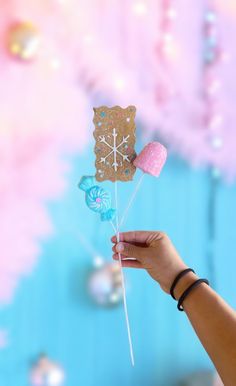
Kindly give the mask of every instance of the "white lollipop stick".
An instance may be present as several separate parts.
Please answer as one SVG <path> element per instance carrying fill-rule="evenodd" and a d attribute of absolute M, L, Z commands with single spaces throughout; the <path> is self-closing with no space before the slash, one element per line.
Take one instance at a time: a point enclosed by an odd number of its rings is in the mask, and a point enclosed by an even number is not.
<path fill-rule="evenodd" d="M 120 240 L 120 227 L 124 222 L 140 187 L 145 173 L 147 173 L 157 177 L 159 176 L 162 168 L 166 160 L 167 152 L 164 146 L 157 142 L 153 142 L 146 145 L 145 147 L 133 162 L 136 167 L 140 169 L 144 172 L 141 176 L 137 184 L 125 210 L 120 222 L 119 224 L 118 209 L 118 196 L 117 181 L 115 181 L 115 192 L 116 214 L 116 230 L 117 242 L 121 241 Z M 132 341 L 131 337 L 130 326 L 127 307 L 126 294 L 125 281 L 122 266 L 122 262 L 121 255 L 122 254 L 118 253 L 122 281 L 123 295 L 123 301 L 126 320 L 130 351 L 132 365 L 134 366 L 134 359 Z"/>
<path fill-rule="evenodd" d="M 126 295 L 126 291 L 125 280 L 122 265 L 121 254 L 119 253 L 118 252 L 120 271 L 121 275 L 123 298 L 123 302 L 125 315 L 127 330 L 129 343 L 131 362 L 133 367 L 134 365 L 134 357 L 132 340 L 131 335 L 130 325 L 128 311 Z M 116 233 L 117 241 L 119 244 L 120 239 L 119 228 L 118 207 L 118 185 L 116 180 L 115 183 L 115 194 L 116 214 Z"/>
<path fill-rule="evenodd" d="M 143 178 L 145 174 L 146 173 L 142 173 L 142 174 L 139 179 L 136 185 L 128 203 L 124 211 L 123 215 L 119 224 L 119 230 L 125 221 L 127 217 L 129 211 L 139 190 L 141 186 L 142 180 L 143 182 Z"/>
<path fill-rule="evenodd" d="M 167 150 L 163 145 L 158 142 L 152 142 L 147 144 L 137 157 L 134 159 L 133 163 L 136 167 L 143 171 L 143 173 L 140 178 L 137 184 L 125 210 L 119 225 L 119 229 L 124 222 L 127 216 L 129 210 L 135 198 L 140 187 L 145 173 L 149 174 L 156 177 L 160 175 L 162 169 L 165 163 L 167 155 Z"/>
<path fill-rule="evenodd" d="M 117 230 L 112 221 L 110 221 L 110 223 L 112 227 L 112 228 L 114 231 L 116 235 L 117 231 Z"/>

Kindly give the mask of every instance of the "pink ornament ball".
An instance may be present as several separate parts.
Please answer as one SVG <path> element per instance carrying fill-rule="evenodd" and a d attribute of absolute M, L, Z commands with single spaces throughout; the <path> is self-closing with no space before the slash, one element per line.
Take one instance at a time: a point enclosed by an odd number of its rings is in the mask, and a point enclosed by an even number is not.
<path fill-rule="evenodd" d="M 166 161 L 167 155 L 167 150 L 163 145 L 158 142 L 152 142 L 148 144 L 147 144 L 141 152 L 135 159 L 133 163 L 136 167 L 140 169 L 145 173 L 147 173 L 156 177 L 160 175 L 162 169 Z"/>

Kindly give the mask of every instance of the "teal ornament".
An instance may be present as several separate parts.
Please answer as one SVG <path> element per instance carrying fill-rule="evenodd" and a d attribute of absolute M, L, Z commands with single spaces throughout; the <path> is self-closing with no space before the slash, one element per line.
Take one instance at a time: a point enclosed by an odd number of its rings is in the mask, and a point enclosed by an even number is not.
<path fill-rule="evenodd" d="M 114 219 L 116 211 L 114 210 L 116 209 L 110 209 L 106 212 L 101 214 L 101 220 L 104 221 L 112 221 Z"/>
<path fill-rule="evenodd" d="M 111 197 L 109 193 L 102 188 L 98 186 L 92 186 L 94 187 L 90 188 L 86 195 L 86 203 L 89 208 L 95 212 L 102 213 L 106 213 L 111 207 Z"/>
<path fill-rule="evenodd" d="M 80 189 L 86 192 L 91 188 L 96 185 L 96 181 L 95 177 L 91 176 L 83 176 L 80 181 L 78 185 L 79 189 Z"/>
<path fill-rule="evenodd" d="M 80 181 L 78 187 L 85 192 L 85 200 L 88 207 L 93 211 L 100 214 L 102 221 L 110 221 L 114 218 L 115 214 L 115 209 L 111 209 L 111 197 L 110 193 L 101 187 L 96 184 L 96 179 L 92 176 L 83 176 Z"/>

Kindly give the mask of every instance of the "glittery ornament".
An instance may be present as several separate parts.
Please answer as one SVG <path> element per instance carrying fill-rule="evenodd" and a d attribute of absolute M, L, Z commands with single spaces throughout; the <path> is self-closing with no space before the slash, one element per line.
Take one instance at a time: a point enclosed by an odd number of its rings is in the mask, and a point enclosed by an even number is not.
<path fill-rule="evenodd" d="M 12 25 L 9 29 L 7 35 L 7 49 L 10 54 L 17 59 L 24 61 L 28 61 L 34 59 L 38 53 L 40 42 L 40 34 L 38 30 L 32 23 L 28 22 L 20 22 Z"/>
<path fill-rule="evenodd" d="M 50 360 L 47 356 L 43 355 L 41 356 L 40 356 L 37 362 L 33 365 L 30 376 L 30 384 L 33 386 L 61 386 L 63 383 L 65 377 L 63 369 L 56 363 Z"/>
<path fill-rule="evenodd" d="M 88 282 L 88 291 L 91 297 L 96 304 L 106 307 L 110 307 L 119 304 L 122 300 L 122 282 L 120 269 L 118 264 L 114 263 L 107 263 L 109 264 L 104 263 L 104 265 L 100 267 L 95 269 L 90 275 Z"/>

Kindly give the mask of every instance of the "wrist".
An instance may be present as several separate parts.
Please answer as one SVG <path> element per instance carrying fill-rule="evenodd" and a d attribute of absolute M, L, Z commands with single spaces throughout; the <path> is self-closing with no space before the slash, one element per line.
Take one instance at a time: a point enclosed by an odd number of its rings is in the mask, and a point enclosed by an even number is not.
<path fill-rule="evenodd" d="M 195 274 L 196 273 L 190 272 L 180 279 L 176 286 L 174 290 L 174 293 L 176 300 L 180 300 L 179 299 L 189 286 L 199 279 L 197 275 Z"/>

